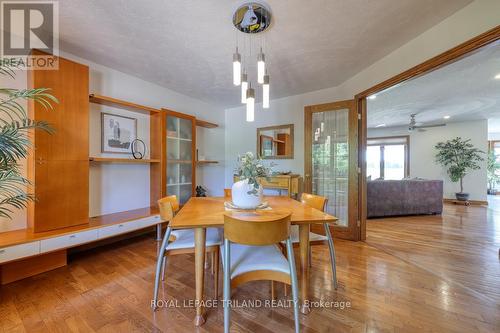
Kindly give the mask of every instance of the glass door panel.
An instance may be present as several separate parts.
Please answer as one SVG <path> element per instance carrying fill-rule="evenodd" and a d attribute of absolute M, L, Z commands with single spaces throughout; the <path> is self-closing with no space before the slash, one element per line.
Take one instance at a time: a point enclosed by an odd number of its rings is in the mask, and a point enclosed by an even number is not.
<path fill-rule="evenodd" d="M 177 118 L 179 119 L 180 129 L 180 133 L 179 137 L 186 140 L 191 140 L 192 138 L 192 123 L 190 120 L 181 118 Z"/>
<path fill-rule="evenodd" d="M 357 189 L 358 183 L 358 117 L 354 100 L 348 100 L 305 107 L 305 139 L 304 192 L 323 196 L 328 199 L 326 212 L 338 218 L 337 224 L 330 228 L 336 237 L 355 240 L 359 239 L 359 228 L 357 223 L 358 209 L 358 193 Z M 320 228 L 316 229 L 313 225 L 314 232 L 322 232 Z"/>
<path fill-rule="evenodd" d="M 193 194 L 193 181 L 194 183 L 193 167 L 194 163 L 192 151 L 193 147 L 193 133 L 194 121 L 190 118 L 184 118 L 171 115 L 167 115 L 167 165 L 167 195 L 176 195 L 181 205 L 185 204 Z"/>
<path fill-rule="evenodd" d="M 327 197 L 328 201 L 326 211 L 339 219 L 338 224 L 344 226 L 348 226 L 348 199 L 349 191 L 348 187 L 349 165 L 349 144 L 348 140 L 349 128 L 349 109 L 341 109 L 334 112 L 317 112 L 312 115 L 313 134 L 312 143 L 312 193 Z"/>

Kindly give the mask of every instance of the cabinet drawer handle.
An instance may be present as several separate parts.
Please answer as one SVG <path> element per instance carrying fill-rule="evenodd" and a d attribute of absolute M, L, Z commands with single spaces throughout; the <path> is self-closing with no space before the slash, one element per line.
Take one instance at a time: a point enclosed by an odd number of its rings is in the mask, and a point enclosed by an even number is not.
<path fill-rule="evenodd" d="M 125 225 L 122 224 L 119 224 L 118 227 L 121 228 Z"/>
<path fill-rule="evenodd" d="M 70 238 L 76 238 L 76 235 L 71 235 Z"/>
<path fill-rule="evenodd" d="M 0 252 L 0 254 L 2 254 L 6 252 L 6 250 L 5 249 L 1 249 Z"/>

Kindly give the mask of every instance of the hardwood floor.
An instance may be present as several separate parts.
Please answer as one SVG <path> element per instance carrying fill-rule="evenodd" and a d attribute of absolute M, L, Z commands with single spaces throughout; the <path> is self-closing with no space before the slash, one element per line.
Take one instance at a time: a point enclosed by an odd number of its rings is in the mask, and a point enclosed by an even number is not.
<path fill-rule="evenodd" d="M 500 305 L 500 263 L 499 259 L 500 239 L 500 199 L 495 202 L 491 202 L 490 206 L 472 206 L 468 207 L 446 204 L 442 216 L 422 216 L 375 219 L 368 220 L 367 229 L 367 240 L 368 244 L 424 269 L 440 277 L 447 282 L 464 288 L 486 302 L 495 302 Z"/>
<path fill-rule="evenodd" d="M 332 287 L 327 246 L 313 246 L 313 266 L 311 270 L 311 291 L 315 300 L 350 302 L 351 306 L 341 309 L 313 308 L 309 316 L 300 316 L 302 332 L 498 332 L 500 327 L 500 309 L 498 298 L 500 280 L 498 276 L 498 250 L 500 214 L 479 208 L 447 207 L 442 219 L 438 217 L 424 217 L 400 219 L 369 220 L 367 243 L 336 240 L 339 288 L 336 292 Z M 154 314 L 150 309 L 157 245 L 151 234 L 72 255 L 68 266 L 1 287 L 0 292 L 0 332 L 222 332 L 222 307 L 207 309 L 207 323 L 196 330 L 193 325 L 194 307 L 162 308 Z M 291 332 L 293 328 L 292 308 L 247 308 L 232 309 L 232 332 Z M 171 256 L 167 271 L 167 280 L 160 293 L 161 299 L 178 301 L 180 305 L 194 298 L 195 291 L 194 270 L 194 257 L 190 255 Z M 269 299 L 270 283 L 256 282 L 239 287 L 233 294 L 237 301 Z M 212 276 L 207 268 L 205 286 L 207 298 L 212 296 Z M 479 231 L 480 220 L 487 224 L 482 231 L 489 231 L 489 236 Z M 279 300 L 284 300 L 282 287 L 278 289 Z"/>

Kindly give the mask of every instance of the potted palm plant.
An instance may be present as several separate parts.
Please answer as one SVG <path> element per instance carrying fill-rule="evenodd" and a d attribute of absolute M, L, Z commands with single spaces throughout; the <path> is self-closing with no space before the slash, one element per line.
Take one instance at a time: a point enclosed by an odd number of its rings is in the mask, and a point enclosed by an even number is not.
<path fill-rule="evenodd" d="M 493 150 L 491 150 L 488 154 L 487 164 L 487 168 L 488 188 L 487 193 L 491 195 L 496 195 L 497 191 L 494 186 L 500 182 L 499 168 L 500 170 L 500 163 L 496 161 L 496 157 Z"/>
<path fill-rule="evenodd" d="M 434 146 L 437 150 L 436 159 L 437 163 L 441 164 L 446 170 L 452 182 L 460 182 L 460 192 L 456 193 L 456 199 L 460 201 L 467 201 L 469 198 L 469 193 L 464 193 L 463 183 L 463 179 L 470 171 L 480 169 L 479 162 L 484 160 L 481 155 L 485 153 L 484 152 L 473 146 L 470 139 L 465 140 L 459 137 L 445 142 L 439 142 Z"/>
<path fill-rule="evenodd" d="M 34 195 L 29 192 L 30 181 L 21 174 L 20 161 L 27 157 L 31 145 L 29 136 L 29 132 L 33 130 L 42 130 L 51 133 L 52 129 L 49 124 L 43 121 L 35 121 L 29 118 L 27 113 L 21 102 L 23 100 L 32 100 L 42 105 L 47 110 L 52 109 L 52 103 L 57 103 L 57 99 L 47 92 L 50 90 L 45 88 L 29 89 L 0 88 L 0 218 L 4 218 L 11 219 L 15 209 L 24 209 L 29 201 L 35 200 Z M 15 71 L 18 67 L 18 63 L 14 61 L 0 62 L 0 75 L 15 79 Z"/>
<path fill-rule="evenodd" d="M 258 178 L 262 177 L 267 178 L 272 174 L 272 165 L 267 167 L 263 164 L 261 159 L 255 157 L 252 152 L 248 152 L 241 156 L 238 157 L 239 164 L 235 171 L 236 175 L 239 177 L 239 181 L 233 184 L 232 189 L 232 200 L 234 205 L 240 208 L 251 209 L 258 207 L 263 202 L 263 191 L 262 186 L 258 183 Z"/>

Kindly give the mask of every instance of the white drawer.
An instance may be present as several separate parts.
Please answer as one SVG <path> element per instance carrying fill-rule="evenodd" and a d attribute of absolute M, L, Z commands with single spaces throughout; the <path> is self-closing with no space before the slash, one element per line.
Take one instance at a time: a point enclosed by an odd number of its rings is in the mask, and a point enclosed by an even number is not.
<path fill-rule="evenodd" d="M 121 234 L 126 233 L 132 230 L 129 222 L 125 223 L 122 223 L 109 226 L 101 228 L 98 231 L 98 238 L 101 239 L 110 237 Z"/>
<path fill-rule="evenodd" d="M 152 216 L 150 217 L 144 218 L 132 221 L 126 222 L 105 227 L 99 229 L 99 239 L 111 237 L 125 233 L 141 229 L 158 224 L 161 221 L 159 216 Z"/>
<path fill-rule="evenodd" d="M 40 250 L 40 241 L 28 243 L 7 247 L 0 249 L 0 263 L 6 262 L 14 260 L 25 257 L 27 257 L 39 254 Z"/>
<path fill-rule="evenodd" d="M 40 252 L 42 253 L 65 248 L 71 247 L 90 242 L 94 241 L 98 239 L 98 234 L 97 230 L 89 230 L 75 233 L 53 238 L 48 239 L 40 241 Z"/>
<path fill-rule="evenodd" d="M 154 216 L 152 216 L 134 221 L 136 229 L 146 228 L 147 227 L 155 225 L 161 222 L 160 216 L 158 215 Z"/>

